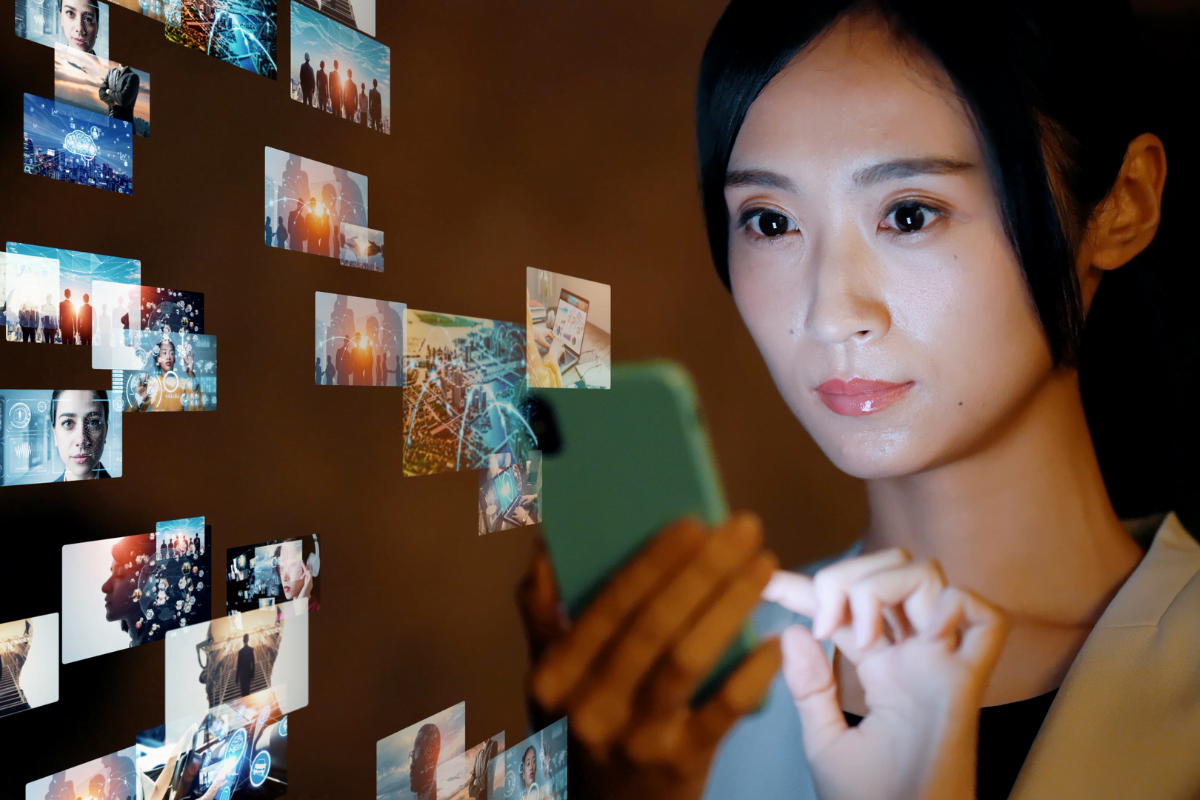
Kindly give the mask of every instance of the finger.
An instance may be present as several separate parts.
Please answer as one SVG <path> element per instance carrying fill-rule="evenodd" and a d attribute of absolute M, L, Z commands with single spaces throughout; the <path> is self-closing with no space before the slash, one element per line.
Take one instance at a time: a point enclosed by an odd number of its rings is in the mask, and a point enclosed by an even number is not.
<path fill-rule="evenodd" d="M 777 571 L 762 592 L 762 598 L 768 601 L 777 603 L 792 612 L 812 618 L 816 610 L 817 600 L 812 579 L 806 575 L 785 571 Z"/>
<path fill-rule="evenodd" d="M 920 632 L 929 625 L 939 609 L 939 599 L 947 584 L 936 562 L 929 560 L 883 570 L 867 575 L 846 589 L 849 602 L 856 643 L 860 649 L 866 650 L 875 642 L 883 631 L 885 622 L 882 611 L 883 607 L 900 607 L 915 631 Z"/>
<path fill-rule="evenodd" d="M 558 709 L 592 668 L 599 654 L 633 614 L 705 544 L 706 538 L 698 521 L 685 519 L 671 525 L 652 541 L 643 552 L 617 574 L 574 624 L 569 634 L 549 646 L 531 676 L 530 692 L 534 699 L 546 709 Z"/>
<path fill-rule="evenodd" d="M 779 638 L 773 638 L 764 642 L 744 660 L 709 701 L 690 717 L 688 725 L 688 740 L 694 753 L 707 758 L 736 721 L 761 706 L 775 676 L 779 672 L 783 658 Z"/>
<path fill-rule="evenodd" d="M 745 623 L 747 616 L 757 604 L 761 591 L 778 565 L 774 555 L 762 554 L 757 557 L 728 585 L 713 604 L 707 608 L 689 631 L 675 643 L 660 666 L 649 691 L 648 717 L 684 708 L 698 687 L 720 660 Z"/>
<path fill-rule="evenodd" d="M 849 728 L 837 699 L 837 685 L 832 668 L 821 645 L 805 626 L 795 625 L 785 630 L 782 637 L 783 657 L 783 675 L 795 703 L 801 722 L 805 754 L 811 757 L 843 734 Z"/>
<path fill-rule="evenodd" d="M 813 634 L 819 639 L 828 638 L 837 627 L 846 623 L 848 614 L 846 589 L 866 576 L 878 571 L 896 567 L 911 560 L 909 554 L 898 547 L 844 560 L 817 572 L 813 579 L 817 602 L 816 615 L 813 619 Z"/>
<path fill-rule="evenodd" d="M 564 635 L 569 627 L 561 612 L 561 606 L 548 557 L 540 540 L 535 540 L 536 544 L 529 571 L 518 586 L 517 593 L 518 604 L 530 648 L 532 660 L 536 662 L 549 644 Z"/>
<path fill-rule="evenodd" d="M 638 613 L 626 633 L 615 645 L 612 654 L 588 688 L 587 694 L 572 707 L 577 734 L 594 742 L 607 740 L 626 724 L 632 715 L 635 692 L 653 666 L 672 644 L 685 625 L 729 579 L 731 574 L 749 561 L 762 545 L 762 527 L 757 518 L 749 514 L 739 514 L 709 536 L 703 547 L 647 606 Z"/>
<path fill-rule="evenodd" d="M 1001 611 L 969 591 L 957 588 L 947 589 L 962 611 L 963 627 L 959 652 L 972 662 L 980 666 L 988 676 L 998 660 L 1008 633 L 1008 620 Z"/>

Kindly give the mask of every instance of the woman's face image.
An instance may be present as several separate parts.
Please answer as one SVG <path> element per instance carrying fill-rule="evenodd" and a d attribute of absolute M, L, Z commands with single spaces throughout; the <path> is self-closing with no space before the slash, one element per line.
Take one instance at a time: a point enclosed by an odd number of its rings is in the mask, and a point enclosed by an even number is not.
<path fill-rule="evenodd" d="M 175 346 L 169 341 L 163 341 L 161 345 L 157 363 L 162 373 L 165 374 L 173 370 L 175 363 Z"/>
<path fill-rule="evenodd" d="M 828 457 L 841 469 L 862 479 L 910 475 L 969 455 L 1019 415 L 1051 373 L 1051 358 L 1013 250 L 1007 239 L 981 150 L 965 109 L 915 57 L 898 52 L 888 33 L 872 20 L 841 21 L 773 80 L 750 108 L 730 158 L 725 195 L 730 216 L 729 273 L 737 306 L 786 402 Z"/>
<path fill-rule="evenodd" d="M 532 785 L 536 779 L 536 752 L 533 747 L 528 747 L 523 756 L 522 767 L 522 777 L 526 788 Z"/>
<path fill-rule="evenodd" d="M 279 573 L 284 595 L 288 601 L 309 594 L 304 590 L 307 576 L 307 567 L 301 559 L 301 548 L 299 542 L 290 542 L 283 545 L 280 556 Z"/>
<path fill-rule="evenodd" d="M 88 0 L 62 0 L 59 15 L 59 23 L 65 39 L 70 48 L 89 52 L 93 52 L 99 29 L 99 12 L 97 7 Z"/>
<path fill-rule="evenodd" d="M 135 596 L 136 580 L 141 568 L 136 562 L 135 552 L 137 548 L 131 537 L 124 537 L 115 543 L 111 550 L 112 560 L 110 577 L 102 584 L 101 589 L 105 596 L 105 612 L 107 621 L 129 620 L 141 614 L 140 606 Z"/>
<path fill-rule="evenodd" d="M 63 391 L 55 403 L 53 435 L 59 455 L 65 466 L 65 481 L 93 479 L 102 457 L 108 429 L 103 402 L 95 398 L 93 391 Z"/>

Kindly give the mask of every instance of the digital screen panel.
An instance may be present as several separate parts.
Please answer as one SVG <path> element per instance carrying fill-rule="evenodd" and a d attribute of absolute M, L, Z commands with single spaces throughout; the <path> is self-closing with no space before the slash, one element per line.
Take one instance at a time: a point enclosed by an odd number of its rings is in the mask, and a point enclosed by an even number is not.
<path fill-rule="evenodd" d="M 341 265 L 350 267 L 379 272 L 384 272 L 384 232 L 355 225 L 346 224 L 342 226 L 340 238 L 341 248 Z"/>
<path fill-rule="evenodd" d="M 138 366 L 132 369 L 113 370 L 113 386 L 121 386 L 119 408 L 128 412 L 215 411 L 217 404 L 217 345 L 215 336 L 168 332 L 164 329 L 130 332 L 130 340 L 138 341 L 133 353 Z"/>
<path fill-rule="evenodd" d="M 269 147 L 265 149 L 264 208 L 264 242 L 274 247 L 336 258 L 340 257 L 340 244 L 343 225 L 368 226 L 368 177 Z"/>
<path fill-rule="evenodd" d="M 23 164 L 25 173 L 125 194 L 132 194 L 133 124 L 28 94 L 24 94 Z"/>
<path fill-rule="evenodd" d="M 154 796 L 182 800 L 260 800 L 278 797 L 286 793 L 288 773 L 287 753 L 288 719 L 284 710 L 286 688 L 282 686 L 273 691 L 267 690 L 229 700 L 209 709 L 177 733 L 170 733 L 177 725 L 167 724 L 138 733 L 135 747 L 136 769 L 144 785 L 156 787 Z"/>
<path fill-rule="evenodd" d="M 465 797 L 471 800 L 489 800 L 500 796 L 503 788 L 503 771 L 498 772 L 492 768 L 492 760 L 505 751 L 505 733 L 501 732 L 494 736 L 467 750 L 465 756 L 465 794 L 449 795 L 453 797 Z"/>
<path fill-rule="evenodd" d="M 277 0 L 171 0 L 166 12 L 165 35 L 167 39 L 248 71 L 274 80 L 277 75 Z"/>
<path fill-rule="evenodd" d="M 489 800 L 527 800 L 532 797 L 541 800 L 568 800 L 567 767 L 567 718 L 564 717 L 504 752 L 493 759 L 493 774 L 503 773 L 503 788 Z"/>
<path fill-rule="evenodd" d="M 15 32 L 18 37 L 51 47 L 62 46 L 80 54 L 97 56 L 102 59 L 109 59 L 109 10 L 107 4 L 98 0 L 21 0 L 15 0 Z"/>
<path fill-rule="evenodd" d="M 536 388 L 574 388 L 607 389 L 611 387 L 611 287 L 606 284 L 528 267 L 526 271 L 527 314 L 526 323 L 529 386 Z"/>
<path fill-rule="evenodd" d="M 188 726 L 202 721 L 206 710 L 261 692 L 281 692 L 277 703 L 285 714 L 308 705 L 309 635 L 309 615 L 293 616 L 285 614 L 285 607 L 270 607 L 213 619 L 209 622 L 171 631 L 165 638 L 165 715 L 168 739 L 176 741 Z M 287 686 L 286 696 L 282 696 L 282 688 Z"/>
<path fill-rule="evenodd" d="M 198 549 L 195 545 L 195 529 L 188 527 L 186 535 L 170 536 L 147 533 L 67 545 L 62 548 L 62 660 L 64 664 L 164 639 L 168 631 L 209 621 L 211 614 L 211 559 L 208 530 L 200 529 Z"/>
<path fill-rule="evenodd" d="M 294 100 L 365 128 L 390 134 L 390 48 L 347 26 L 353 14 L 333 14 L 329 16 L 318 13 L 302 2 L 291 2 L 291 59 L 290 92 Z M 335 8 L 344 9 L 363 0 L 321 0 L 322 9 L 328 14 Z"/>
<path fill-rule="evenodd" d="M 486 534 L 541 522 L 541 451 L 529 450 L 527 460 L 518 463 L 510 453 L 488 456 L 488 468 L 480 470 L 479 505 L 479 534 Z"/>
<path fill-rule="evenodd" d="M 115 478 L 122 475 L 122 419 L 111 392 L 100 390 L 0 390 L 0 486 Z"/>
<path fill-rule="evenodd" d="M 38 707 L 57 702 L 59 698 L 59 614 L 54 613 L 0 623 L 0 718 Z"/>
<path fill-rule="evenodd" d="M 204 334 L 204 293 L 157 287 L 142 286 L 141 291 L 141 330 L 179 332 L 198 334 Z"/>
<path fill-rule="evenodd" d="M 415 797 L 451 797 L 450 786 L 461 786 L 465 772 L 465 703 L 460 703 L 412 725 L 377 742 L 377 800 L 410 800 Z"/>
<path fill-rule="evenodd" d="M 366 386 L 404 386 L 405 376 L 403 361 L 407 325 L 406 304 L 396 302 L 321 292 L 315 294 L 315 335 L 314 376 L 317 385 Z"/>
<path fill-rule="evenodd" d="M 142 798 L 136 766 L 136 748 L 132 746 L 26 784 L 25 800 L 77 800 L 81 798 L 92 798 L 99 800 Z"/>
<path fill-rule="evenodd" d="M 320 567 L 318 535 L 311 534 L 302 537 L 231 548 L 226 551 L 226 611 L 231 614 L 276 606 L 286 606 L 288 613 L 299 614 L 320 609 Z"/>
<path fill-rule="evenodd" d="M 134 259 L 89 253 L 9 241 L 4 259 L 6 278 L 7 336 L 9 341 L 29 341 L 41 343 L 92 345 L 107 323 L 111 330 L 113 321 L 105 316 L 95 290 L 97 282 L 127 284 L 136 288 L 141 278 L 141 261 Z M 19 313 L 27 305 L 35 313 L 38 326 L 27 333 L 33 338 L 27 338 Z"/>
<path fill-rule="evenodd" d="M 376 8 L 376 0 L 299 0 L 304 6 L 319 10 L 348 27 L 361 31 L 371 36 L 375 36 Z"/>
<path fill-rule="evenodd" d="M 409 309 L 406 355 L 404 474 L 410 476 L 469 469 L 487 469 L 489 455 L 509 453 L 521 461 L 536 443 L 531 429 L 519 408 L 524 399 L 525 371 L 525 336 L 520 324 Z"/>
<path fill-rule="evenodd" d="M 150 77 L 148 73 L 59 45 L 55 51 L 55 101 L 131 123 L 135 135 L 146 138 L 150 137 Z"/>
<path fill-rule="evenodd" d="M 97 309 L 92 344 L 92 368 L 109 370 L 142 370 L 147 361 L 146 345 L 152 347 L 156 340 L 161 344 L 161 333 L 204 334 L 204 297 L 202 293 L 101 281 L 92 282 L 92 306 Z M 158 336 L 149 336 L 144 344 L 139 331 L 158 332 Z"/>

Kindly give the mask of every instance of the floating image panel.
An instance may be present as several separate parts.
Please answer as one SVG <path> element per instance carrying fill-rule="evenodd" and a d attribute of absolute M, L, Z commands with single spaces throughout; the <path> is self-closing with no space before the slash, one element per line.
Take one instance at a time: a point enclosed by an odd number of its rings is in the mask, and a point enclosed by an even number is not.
<path fill-rule="evenodd" d="M 195 334 L 204 334 L 204 293 L 154 287 L 144 286 L 141 289 L 141 330 L 158 331 L 185 332 Z"/>
<path fill-rule="evenodd" d="M 24 94 L 23 164 L 25 173 L 126 194 L 132 194 L 132 124 L 71 106 L 31 95 Z"/>
<path fill-rule="evenodd" d="M 30 800 L 93 798 L 142 798 L 135 763 L 136 749 L 133 746 L 26 784 L 25 799 Z"/>
<path fill-rule="evenodd" d="M 525 740 L 508 749 L 493 760 L 493 773 L 503 772 L 503 788 L 491 800 L 527 800 L 532 797 L 541 800 L 568 800 L 567 767 L 567 718 L 564 717 Z"/>
<path fill-rule="evenodd" d="M 5 311 L 6 337 L 7 341 L 32 343 L 57 343 L 59 324 L 59 264 L 57 259 L 29 255 L 7 254 L 0 255 L 0 304 Z"/>
<path fill-rule="evenodd" d="M 190 725 L 202 722 L 207 710 L 256 693 L 262 698 L 275 694 L 275 702 L 285 714 L 308 705 L 309 615 L 289 616 L 282 607 L 271 607 L 214 619 L 208 624 L 199 624 L 171 631 L 165 639 L 165 711 L 167 740 L 177 740 Z"/>
<path fill-rule="evenodd" d="M 111 4 L 141 14 L 157 21 L 175 25 L 179 25 L 180 7 L 180 0 L 107 0 Z"/>
<path fill-rule="evenodd" d="M 300 614 L 320 609 L 320 566 L 318 537 L 315 533 L 302 537 L 231 548 L 226 551 L 226 611 L 230 614 L 272 607 L 285 607 L 285 613 Z"/>
<path fill-rule="evenodd" d="M 527 271 L 527 314 L 526 321 L 528 376 L 530 388 L 581 388 L 606 389 L 611 387 L 611 290 L 609 285 L 529 267 Z"/>
<path fill-rule="evenodd" d="M 55 49 L 55 101 L 98 114 L 131 123 L 135 134 L 148 139 L 150 133 L 150 77 L 148 73 L 61 46 Z"/>
<path fill-rule="evenodd" d="M 105 320 L 96 316 L 103 313 L 94 288 L 97 282 L 128 284 L 137 289 L 141 276 L 141 264 L 139 260 L 113 256 L 108 256 L 10 241 L 6 243 L 9 292 L 9 307 L 19 310 L 21 302 L 38 303 L 39 328 L 34 341 L 64 344 L 93 345 L 98 330 L 103 331 Z M 10 323 L 7 333 L 10 341 L 22 340 L 21 332 Z M 49 266 L 50 260 L 57 264 L 57 285 L 51 290 L 50 273 L 55 271 Z M 24 289 L 18 298 L 14 293 Z M 109 293 L 121 291 L 108 288 Z"/>
<path fill-rule="evenodd" d="M 364 127 L 390 134 L 390 48 L 294 0 L 291 4 L 291 95 L 293 99 Z M 321 4 L 324 10 L 347 5 L 346 0 L 330 0 Z"/>
<path fill-rule="evenodd" d="M 541 452 L 537 450 L 528 450 L 528 459 L 523 462 L 516 461 L 510 452 L 488 456 L 488 468 L 480 470 L 479 505 L 479 531 L 481 535 L 541 522 Z"/>
<path fill-rule="evenodd" d="M 452 783 L 461 783 L 461 777 L 465 772 L 465 703 L 460 703 L 377 742 L 377 800 L 411 800 L 415 798 L 450 797 L 448 790 Z"/>
<path fill-rule="evenodd" d="M 93 55 L 106 60 L 109 56 L 109 10 L 107 4 L 98 0 L 61 0 L 15 0 L 15 33 L 19 37 L 51 47 L 62 46 L 82 55 Z"/>
<path fill-rule="evenodd" d="M 375 36 L 375 24 L 376 0 L 299 0 L 302 4 L 308 7 L 319 10 L 346 26 L 363 32 L 371 36 Z"/>
<path fill-rule="evenodd" d="M 0 624 L 0 718 L 44 705 L 57 702 L 59 697 L 59 615 L 54 613 L 36 617 L 20 619 Z"/>
<path fill-rule="evenodd" d="M 315 296 L 315 347 L 314 374 L 316 385 L 403 386 L 405 378 L 403 363 L 407 321 L 406 306 L 402 303 L 345 295 L 317 292 Z"/>
<path fill-rule="evenodd" d="M 355 225 L 344 224 L 340 233 L 341 254 L 341 265 L 380 272 L 384 272 L 384 232 Z"/>
<path fill-rule="evenodd" d="M 409 309 L 406 356 L 404 475 L 420 475 L 464 469 L 487 469 L 489 455 L 507 453 L 522 461 L 536 442 L 520 409 L 525 389 L 525 335 L 520 324 Z"/>
<path fill-rule="evenodd" d="M 451 800 L 489 800 L 500 796 L 503 787 L 503 771 L 497 772 L 491 768 L 491 761 L 505 750 L 505 733 L 500 733 L 467 750 L 465 754 L 465 782 L 459 790 L 460 794 L 450 795 Z"/>
<path fill-rule="evenodd" d="M 368 180 L 366 176 L 271 148 L 265 148 L 264 242 L 270 246 L 338 258 L 343 225 L 368 226 Z"/>
<path fill-rule="evenodd" d="M 95 312 L 91 336 L 93 369 L 137 369 L 144 363 L 138 353 L 140 319 L 138 311 L 142 287 L 132 284 L 95 280 L 91 284 L 90 303 Z"/>
<path fill-rule="evenodd" d="M 208 798 L 223 800 L 274 798 L 285 794 L 287 786 L 287 748 L 288 718 L 281 709 L 286 695 L 285 686 L 272 691 L 265 691 L 231 700 L 207 711 L 177 735 L 170 735 L 171 725 L 161 725 L 136 735 L 136 767 L 144 786 L 155 786 L 165 772 L 169 783 L 163 796 L 185 800 Z"/>
<path fill-rule="evenodd" d="M 214 411 L 217 405 L 216 381 L 217 363 L 217 344 L 215 336 L 184 333 L 170 333 L 165 330 L 130 332 L 130 341 L 137 340 L 135 350 L 139 366 L 130 370 L 113 370 L 113 385 L 122 387 L 118 408 L 125 411 L 160 412 L 195 411 Z"/>
<path fill-rule="evenodd" d="M 63 546 L 62 557 L 63 603 L 62 660 L 64 664 L 160 640 L 171 630 L 205 622 L 211 618 L 211 557 L 207 530 L 201 537 L 200 551 L 170 547 L 160 559 L 161 546 L 155 533 L 140 534 Z"/>
<path fill-rule="evenodd" d="M 99 479 L 120 477 L 122 473 L 122 419 L 113 403 L 113 393 L 102 390 L 0 390 L 0 486 Z"/>
<path fill-rule="evenodd" d="M 167 21 L 165 35 L 167 39 L 248 71 L 273 79 L 277 76 L 277 0 L 171 0 L 171 7 L 166 11 Z"/>

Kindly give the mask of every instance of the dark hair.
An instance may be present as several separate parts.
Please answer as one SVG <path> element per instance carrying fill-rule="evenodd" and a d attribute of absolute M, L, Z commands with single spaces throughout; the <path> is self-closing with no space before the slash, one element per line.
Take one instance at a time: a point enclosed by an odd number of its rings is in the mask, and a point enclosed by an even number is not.
<path fill-rule="evenodd" d="M 946 71 L 979 135 L 1009 241 L 1017 257 L 1055 364 L 1076 365 L 1085 321 L 1074 260 L 1075 245 L 1091 213 L 1116 181 L 1129 141 L 1147 130 L 1133 63 L 1098 72 L 1098 56 L 1129 48 L 1133 19 L 1127 0 L 1026 0 L 966 6 L 952 0 L 815 0 L 776 4 L 765 16 L 761 4 L 732 0 L 708 41 L 701 64 L 696 110 L 701 190 L 712 257 L 722 281 L 729 287 L 728 256 L 729 217 L 724 194 L 725 177 L 734 143 L 750 106 L 770 81 L 801 51 L 837 21 L 851 15 L 874 14 L 885 21 L 900 46 L 915 50 Z M 1056 195 L 1051 178 L 1062 188 Z"/>
<path fill-rule="evenodd" d="M 89 390 L 93 399 L 99 402 L 101 407 L 104 421 L 107 426 L 109 417 L 109 404 L 108 395 L 105 390 Z M 73 390 L 67 390 L 57 389 L 52 391 L 51 404 L 51 415 L 52 427 L 56 426 L 57 418 L 57 409 L 58 401 L 63 392 Z"/>

